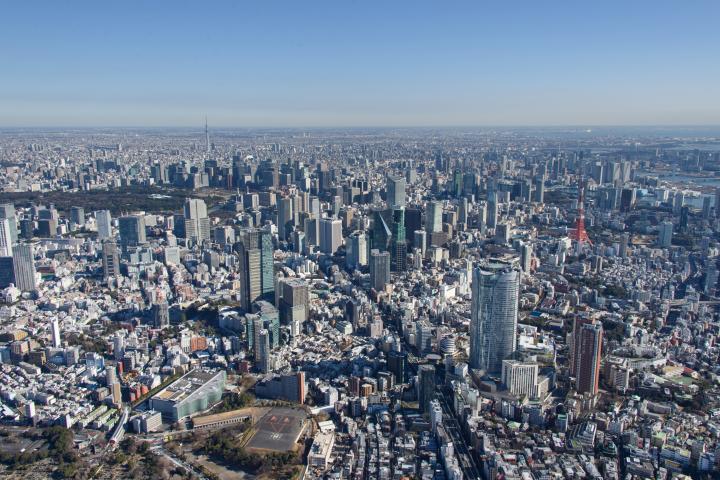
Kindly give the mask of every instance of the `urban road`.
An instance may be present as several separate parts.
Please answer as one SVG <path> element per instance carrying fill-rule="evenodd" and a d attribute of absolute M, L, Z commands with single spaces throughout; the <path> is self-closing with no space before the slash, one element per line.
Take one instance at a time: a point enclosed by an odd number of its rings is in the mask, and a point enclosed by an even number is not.
<path fill-rule="evenodd" d="M 436 397 L 440 403 L 443 413 L 443 421 L 448 432 L 451 436 L 458 455 L 459 462 L 465 479 L 472 480 L 481 480 L 480 470 L 477 466 L 464 438 L 458 421 L 453 410 L 448 403 L 446 395 L 448 394 L 444 389 L 441 393 L 436 393 Z"/>

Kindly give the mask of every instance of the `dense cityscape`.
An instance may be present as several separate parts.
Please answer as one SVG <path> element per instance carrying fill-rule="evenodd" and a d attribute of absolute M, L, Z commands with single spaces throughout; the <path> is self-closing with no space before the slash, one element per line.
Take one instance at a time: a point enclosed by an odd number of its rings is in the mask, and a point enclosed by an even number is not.
<path fill-rule="evenodd" d="M 720 473 L 720 301 L 718 259 L 720 252 L 720 134 L 710 128 L 224 129 L 205 126 L 197 129 L 4 129 L 0 133 L 0 476 L 4 478 L 154 478 L 421 479 L 637 479 L 716 478 Z"/>

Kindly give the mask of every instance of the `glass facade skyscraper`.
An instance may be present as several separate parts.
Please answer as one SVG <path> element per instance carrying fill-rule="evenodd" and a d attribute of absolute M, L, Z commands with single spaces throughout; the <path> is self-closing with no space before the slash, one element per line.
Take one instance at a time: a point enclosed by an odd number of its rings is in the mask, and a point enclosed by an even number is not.
<path fill-rule="evenodd" d="M 470 327 L 470 366 L 491 373 L 499 373 L 502 369 L 502 361 L 510 356 L 516 349 L 516 340 L 520 278 L 520 271 L 507 264 L 494 263 L 476 267 L 473 273 L 472 294 L 472 313 Z"/>

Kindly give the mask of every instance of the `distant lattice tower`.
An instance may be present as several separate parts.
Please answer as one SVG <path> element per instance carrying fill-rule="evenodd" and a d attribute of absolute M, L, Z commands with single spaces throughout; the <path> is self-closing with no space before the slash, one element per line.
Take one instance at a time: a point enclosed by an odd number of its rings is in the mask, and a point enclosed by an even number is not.
<path fill-rule="evenodd" d="M 578 208 L 575 228 L 570 232 L 570 238 L 581 244 L 586 243 L 593 245 L 585 229 L 584 214 L 584 199 L 585 183 L 583 179 L 580 179 L 578 190 Z"/>

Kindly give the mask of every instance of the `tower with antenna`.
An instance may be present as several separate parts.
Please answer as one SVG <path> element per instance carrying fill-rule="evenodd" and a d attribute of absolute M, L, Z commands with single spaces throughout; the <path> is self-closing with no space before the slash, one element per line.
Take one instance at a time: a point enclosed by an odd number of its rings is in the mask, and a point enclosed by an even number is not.
<path fill-rule="evenodd" d="M 584 244 L 586 243 L 592 245 L 592 243 L 585 229 L 584 216 L 584 206 L 585 182 L 583 178 L 580 178 L 578 188 L 578 202 L 576 223 L 575 228 L 571 231 L 570 236 L 571 239 L 577 242 L 577 252 L 580 253 Z"/>
<path fill-rule="evenodd" d="M 210 143 L 208 127 L 207 116 L 205 116 L 205 127 L 206 147 L 206 152 L 209 156 L 211 150 Z"/>

